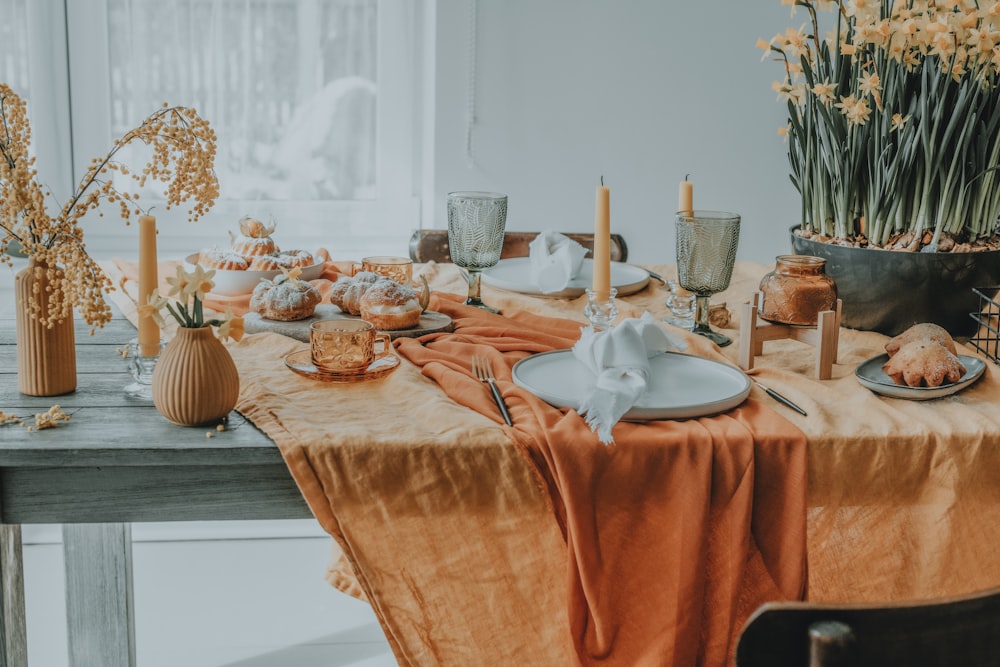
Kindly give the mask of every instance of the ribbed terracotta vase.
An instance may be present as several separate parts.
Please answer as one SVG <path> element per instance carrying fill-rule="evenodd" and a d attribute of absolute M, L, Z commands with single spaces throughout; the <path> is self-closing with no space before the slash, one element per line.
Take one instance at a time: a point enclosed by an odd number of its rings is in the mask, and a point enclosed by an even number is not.
<path fill-rule="evenodd" d="M 156 409 L 170 421 L 183 426 L 194 426 L 215 423 L 228 415 L 238 401 L 239 375 L 230 353 L 216 337 L 212 328 L 207 326 L 199 328 L 180 327 L 166 346 L 155 366 L 152 378 L 152 397 Z"/>
<path fill-rule="evenodd" d="M 30 258 L 28 266 L 17 274 L 15 278 L 17 359 L 18 363 L 18 388 L 21 393 L 33 396 L 52 396 L 64 394 L 74 391 L 77 383 L 74 326 L 72 314 L 50 328 L 31 316 L 29 312 L 29 303 L 35 301 L 39 303 L 41 313 L 47 312 L 49 300 L 47 267 Z"/>

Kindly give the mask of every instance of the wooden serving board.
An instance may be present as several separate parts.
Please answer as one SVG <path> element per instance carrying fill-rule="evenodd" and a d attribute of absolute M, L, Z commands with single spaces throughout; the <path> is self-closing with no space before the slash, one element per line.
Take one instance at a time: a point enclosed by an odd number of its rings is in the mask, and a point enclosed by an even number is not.
<path fill-rule="evenodd" d="M 320 304 L 313 315 L 305 319 L 287 322 L 267 319 L 256 313 L 251 312 L 244 315 L 245 332 L 249 334 L 267 332 L 278 333 L 308 343 L 311 324 L 315 321 L 333 319 L 362 319 L 358 316 L 343 313 L 337 306 L 330 304 Z M 392 339 L 403 337 L 417 337 L 425 334 L 439 332 L 449 332 L 453 330 L 453 321 L 448 315 L 434 311 L 425 311 L 416 327 L 402 330 L 387 331 Z"/>

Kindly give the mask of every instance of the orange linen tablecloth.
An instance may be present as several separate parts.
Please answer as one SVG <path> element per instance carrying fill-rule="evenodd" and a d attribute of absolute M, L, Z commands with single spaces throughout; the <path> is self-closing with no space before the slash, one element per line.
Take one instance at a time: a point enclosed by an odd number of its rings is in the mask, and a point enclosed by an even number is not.
<path fill-rule="evenodd" d="M 242 373 L 241 411 L 276 441 L 319 522 L 337 539 L 390 638 L 400 663 L 409 665 L 568 665 L 577 651 L 583 664 L 636 665 L 724 665 L 742 620 L 763 600 L 800 598 L 805 586 L 805 441 L 800 431 L 754 400 L 725 416 L 699 420 L 618 425 L 615 447 L 602 446 L 576 413 L 556 410 L 511 383 L 509 366 L 530 353 L 571 346 L 581 324 L 517 313 L 494 317 L 436 295 L 432 307 L 454 317 L 457 332 L 397 341 L 401 353 L 424 367 L 422 377 L 410 363 L 384 380 L 364 385 L 328 385 L 293 376 L 281 367 L 281 355 L 304 344 L 286 345 L 278 336 L 252 337 L 232 350 Z M 469 373 L 472 350 L 491 354 L 515 421 L 514 429 L 503 429 L 488 390 Z M 524 454 L 538 463 L 537 473 Z"/>
<path fill-rule="evenodd" d="M 829 381 L 814 379 L 815 349 L 797 341 L 768 341 L 755 361 L 754 375 L 807 409 L 807 418 L 773 403 L 774 408 L 805 433 L 808 440 L 808 598 L 823 602 L 909 600 L 970 592 L 1000 585 L 1000 375 L 991 361 L 980 381 L 957 395 L 922 403 L 876 396 L 854 379 L 856 365 L 880 353 L 887 338 L 879 334 L 841 329 L 838 358 Z M 467 479 L 498 480 L 493 486 L 471 484 L 455 497 L 477 488 L 479 513 L 462 516 L 445 512 L 422 532 L 401 530 L 399 521 L 386 522 L 387 513 L 412 506 L 412 516 L 450 503 L 366 477 L 383 495 L 376 503 L 348 495 L 341 501 L 365 509 L 365 526 L 345 529 L 358 575 L 370 591 L 386 584 L 405 588 L 415 571 L 430 571 L 482 599 L 475 613 L 458 604 L 446 620 L 412 616 L 404 605 L 373 603 L 380 612 L 412 625 L 411 632 L 458 652 L 468 636 L 443 635 L 447 628 L 481 622 L 496 630 L 495 656 L 512 664 L 566 664 L 573 654 L 568 632 L 565 545 L 555 521 L 546 530 L 541 519 L 552 514 L 528 467 L 494 420 L 456 404 L 406 361 L 391 377 L 360 392 L 316 388 L 325 396 L 322 414 L 340 424 L 349 456 L 364 457 L 401 440 L 398 431 L 411 431 L 413 445 L 403 448 L 392 469 L 409 488 L 438 490 L 442 452 L 459 451 Z M 299 348 L 299 344 L 272 334 L 251 337 L 232 349 L 243 379 L 241 406 L 250 410 L 259 391 L 280 395 L 306 381 L 279 368 L 257 369 L 244 362 L 245 350 L 270 346 L 274 354 Z M 489 575 L 440 544 L 456 534 L 476 534 L 481 518 L 507 512 L 503 541 L 484 545 L 498 569 Z M 482 294 L 490 305 L 582 320 L 584 300 L 540 299 L 485 287 Z M 713 303 L 727 302 L 734 316 L 726 333 L 735 338 L 739 329 L 738 305 L 746 301 L 773 265 L 738 261 L 730 289 L 713 298 Z M 638 316 L 646 308 L 659 317 L 666 315 L 664 288 L 655 283 L 618 303 L 623 316 Z M 466 283 L 453 265 L 432 263 L 417 267 L 435 290 L 462 294 Z M 412 565 L 392 573 L 368 569 L 384 549 L 404 550 Z M 336 559 L 329 578 L 342 589 L 360 595 L 352 570 Z M 692 352 L 710 357 L 721 353 L 702 338 L 688 337 Z M 442 664 L 431 654 L 419 652 L 399 661 L 405 664 Z M 414 422 L 405 415 L 409 409 L 385 410 L 401 400 L 430 419 Z M 134 322 L 134 307 L 122 292 L 110 295 Z M 378 418 L 361 427 L 355 416 L 374 411 Z M 672 265 L 649 266 L 663 276 L 677 275 Z M 738 344 L 721 349 L 722 355 L 735 362 Z M 767 405 L 770 400 L 756 387 L 751 395 Z M 485 452 L 504 452 L 502 461 L 491 460 Z M 312 423 L 308 409 L 302 408 L 301 422 Z M 969 346 L 959 346 L 961 354 L 979 354 Z M 325 527 L 333 520 L 327 512 L 319 516 Z M 504 566 L 507 553 L 518 568 Z M 543 661 L 553 653 L 567 660 Z M 511 627 L 523 634 L 517 638 L 506 633 Z"/>

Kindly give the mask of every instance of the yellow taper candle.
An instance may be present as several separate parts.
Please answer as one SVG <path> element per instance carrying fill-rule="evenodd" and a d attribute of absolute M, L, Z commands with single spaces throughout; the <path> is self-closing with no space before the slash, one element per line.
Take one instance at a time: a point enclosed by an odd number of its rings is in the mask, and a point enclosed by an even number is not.
<path fill-rule="evenodd" d="M 138 298 L 139 304 L 145 304 L 149 296 L 157 287 L 158 282 L 156 240 L 156 222 L 155 217 L 146 215 L 139 218 L 139 285 Z M 160 331 L 156 323 L 150 315 L 138 317 L 138 335 L 139 351 L 141 356 L 157 356 L 159 352 Z"/>
<path fill-rule="evenodd" d="M 684 180 L 680 182 L 679 189 L 679 195 L 678 212 L 689 216 L 693 215 L 693 184 L 686 175 Z"/>
<path fill-rule="evenodd" d="M 593 257 L 593 278 L 592 287 L 598 301 L 607 302 L 610 297 L 610 199 L 609 188 L 603 185 L 597 186 L 596 198 L 595 227 Z"/>

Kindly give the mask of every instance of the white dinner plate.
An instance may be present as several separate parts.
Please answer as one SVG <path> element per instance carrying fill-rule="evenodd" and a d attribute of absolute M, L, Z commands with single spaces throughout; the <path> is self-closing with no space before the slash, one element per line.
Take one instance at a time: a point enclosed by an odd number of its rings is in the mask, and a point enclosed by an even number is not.
<path fill-rule="evenodd" d="M 977 357 L 958 354 L 959 359 L 966 368 L 966 372 L 958 382 L 937 387 L 911 387 L 896 384 L 881 368 L 889 359 L 888 354 L 883 354 L 865 361 L 856 368 L 855 375 L 859 383 L 876 393 L 890 397 L 914 400 L 927 400 L 954 394 L 975 382 L 985 372 L 985 362 Z"/>
<path fill-rule="evenodd" d="M 650 358 L 651 372 L 646 392 L 622 418 L 629 421 L 693 418 L 720 413 L 740 405 L 750 393 L 751 381 L 740 369 L 709 359 L 680 353 L 666 352 Z M 512 370 L 514 383 L 556 407 L 577 409 L 580 402 L 595 385 L 596 376 L 567 349 L 536 354 L 517 362 Z"/>
<path fill-rule="evenodd" d="M 211 293 L 224 296 L 240 296 L 252 293 L 254 289 L 261 279 L 272 280 L 281 274 L 280 270 L 259 271 L 255 270 L 232 270 L 216 269 L 213 278 L 214 286 Z M 312 266 L 303 268 L 299 278 L 303 280 L 312 280 L 320 277 L 325 263 L 321 260 Z M 185 258 L 186 262 L 193 266 L 198 263 L 200 253 L 194 253 Z"/>
<path fill-rule="evenodd" d="M 576 298 L 585 294 L 585 289 L 591 286 L 593 278 L 593 259 L 584 258 L 577 276 L 571 279 L 565 289 L 557 292 L 543 293 L 531 279 L 532 274 L 531 261 L 528 257 L 501 259 L 497 265 L 482 272 L 482 281 L 492 287 L 533 296 L 552 298 Z M 650 277 L 649 273 L 640 267 L 620 262 L 612 262 L 610 274 L 611 286 L 617 289 L 619 297 L 635 293 L 641 290 L 648 284 Z"/>

